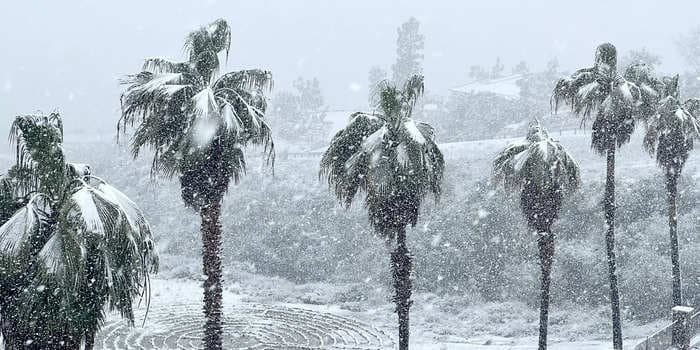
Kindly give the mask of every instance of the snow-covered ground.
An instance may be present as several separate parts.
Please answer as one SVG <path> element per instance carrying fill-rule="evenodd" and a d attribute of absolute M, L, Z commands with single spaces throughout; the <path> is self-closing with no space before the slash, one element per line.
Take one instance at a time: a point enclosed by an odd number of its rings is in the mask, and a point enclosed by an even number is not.
<path fill-rule="evenodd" d="M 305 342 L 307 348 L 347 348 L 347 344 L 355 344 L 357 348 L 380 349 L 395 347 L 396 332 L 395 317 L 390 299 L 391 291 L 384 286 L 374 289 L 374 282 L 366 284 L 360 294 L 349 285 L 325 283 L 295 284 L 282 279 L 257 275 L 244 276 L 235 274 L 228 277 L 225 292 L 226 319 L 231 328 L 227 339 L 233 348 L 280 342 L 282 350 L 293 341 Z M 428 293 L 417 293 L 411 315 L 412 349 L 450 349 L 461 350 L 484 349 L 537 349 L 537 306 L 515 302 L 510 303 L 464 302 L 458 297 L 449 298 Z M 196 277 L 180 278 L 166 270 L 151 282 L 153 295 L 150 313 L 142 327 L 140 318 L 133 330 L 114 318 L 107 324 L 99 344 L 103 349 L 127 349 L 132 344 L 142 344 L 144 349 L 171 348 L 168 344 L 177 344 L 185 349 L 198 348 L 201 326 L 201 289 Z M 554 304 L 550 316 L 550 349 L 610 349 L 607 307 L 587 309 L 574 305 Z M 449 164 L 465 164 L 469 169 L 462 181 L 469 183 L 488 176 L 493 155 L 514 139 L 493 139 L 440 144 Z M 590 132 L 586 130 L 566 130 L 553 132 L 578 160 L 582 167 L 584 180 L 596 179 L 602 181 L 604 174 L 604 158 L 590 150 Z M 617 171 L 620 181 L 629 181 L 660 171 L 653 160 L 641 150 L 641 136 L 638 132 L 619 152 Z M 664 325 L 665 320 L 646 324 L 628 323 L 624 328 L 626 347 L 630 349 L 642 339 Z M 85 154 L 90 143 L 113 144 L 114 138 L 110 136 L 86 138 L 77 135 L 66 135 L 66 148 Z M 697 155 L 691 155 L 685 173 L 697 176 L 700 163 Z M 14 160 L 6 153 L 0 151 L 0 165 L 8 165 Z M 132 161 L 119 159 L 123 167 L 131 167 Z M 198 272 L 198 261 L 187 262 Z M 308 169 L 309 175 L 315 177 L 316 169 Z"/>
<path fill-rule="evenodd" d="M 324 303 L 322 295 L 317 294 L 315 299 L 309 296 L 305 288 L 258 276 L 253 284 L 245 286 L 237 282 L 227 284 L 224 295 L 226 342 L 231 348 L 244 348 L 287 349 L 300 346 L 310 349 L 395 349 L 395 316 L 390 303 L 376 305 L 375 302 L 328 304 Z M 177 279 L 154 279 L 151 284 L 153 292 L 149 314 L 144 320 L 145 305 L 139 306 L 137 313 L 138 317 L 136 326 L 131 328 L 113 315 L 99 336 L 98 349 L 194 349 L 200 347 L 202 294 L 198 281 Z M 460 320 L 448 317 L 434 305 L 437 301 L 425 295 L 419 295 L 412 313 L 411 342 L 412 349 L 445 350 L 482 350 L 537 349 L 537 338 L 533 335 L 494 336 L 486 333 L 463 336 L 451 334 L 450 329 L 462 327 L 466 329 L 474 327 L 470 320 Z M 493 328 L 513 328 L 517 333 L 523 326 L 523 321 L 536 332 L 536 315 L 507 315 L 503 308 L 493 311 L 493 305 L 483 305 L 480 310 L 471 308 L 474 314 L 490 314 L 491 320 L 481 320 L 488 323 L 500 317 L 504 322 L 510 316 L 510 322 Z M 562 350 L 581 349 L 601 350 L 610 348 L 609 342 L 594 336 L 589 340 L 560 338 L 554 335 L 550 339 L 550 348 Z M 647 325 L 627 325 L 624 331 L 632 337 L 625 339 L 630 350 L 641 337 L 660 325 L 655 323 Z M 588 321 L 586 315 L 581 315 L 579 323 L 560 325 L 570 329 L 583 328 Z M 315 291 L 334 290 L 334 285 L 317 285 Z M 286 301 L 280 300 L 279 295 L 286 295 Z"/>

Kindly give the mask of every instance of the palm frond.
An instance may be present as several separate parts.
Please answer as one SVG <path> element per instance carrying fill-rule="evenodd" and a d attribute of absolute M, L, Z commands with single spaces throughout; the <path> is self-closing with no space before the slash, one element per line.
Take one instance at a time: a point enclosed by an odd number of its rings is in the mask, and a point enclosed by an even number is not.
<path fill-rule="evenodd" d="M 263 146 L 267 159 L 274 165 L 274 146 L 269 125 L 264 120 L 266 103 L 263 92 L 272 88 L 271 72 L 256 69 L 227 73 L 215 79 L 219 65 L 217 53 L 225 50 L 229 52 L 231 31 L 225 20 L 217 20 L 190 33 L 185 42 L 185 50 L 189 57 L 187 62 L 174 62 L 160 58 L 150 58 L 145 61 L 142 72 L 128 77 L 123 82 L 127 87 L 122 97 L 122 116 L 117 127 L 118 134 L 129 126 L 137 126 L 131 142 L 133 156 L 137 158 L 143 146 L 153 149 L 152 176 L 159 173 L 169 177 L 187 170 L 187 162 L 182 161 L 185 155 L 193 152 L 194 148 L 207 148 L 214 139 L 223 137 L 231 140 L 224 142 L 239 145 L 255 144 Z M 236 164 L 246 163 L 232 160 Z"/>
<path fill-rule="evenodd" d="M 27 204 L 20 209 L 5 222 L 0 227 L 0 254 L 7 254 L 11 256 L 17 255 L 23 244 L 29 243 L 29 238 L 37 233 L 41 224 L 43 215 L 37 207 L 37 202 L 41 200 L 40 196 L 35 195 Z"/>
<path fill-rule="evenodd" d="M 582 123 L 586 122 L 589 118 L 593 118 L 592 148 L 601 154 L 614 147 L 619 147 L 628 141 L 634 129 L 636 115 L 643 113 L 649 114 L 648 110 L 642 110 L 638 107 L 643 104 L 642 100 L 646 98 L 653 99 L 654 94 L 647 94 L 632 82 L 627 80 L 616 72 L 617 57 L 616 50 L 611 44 L 606 43 L 599 46 L 596 52 L 596 61 L 593 67 L 578 70 L 572 75 L 558 81 L 554 89 L 552 97 L 556 111 L 562 102 L 571 106 L 572 112 L 582 118 Z M 643 70 L 636 66 L 630 73 L 631 78 L 638 77 L 634 74 L 642 74 Z M 649 105 L 653 105 L 653 100 L 648 100 Z"/>
<path fill-rule="evenodd" d="M 244 70 L 226 73 L 219 77 L 213 85 L 214 89 L 226 88 L 237 89 L 254 90 L 262 92 L 265 91 L 271 91 L 273 84 L 272 75 L 270 71 L 255 69 L 250 70 Z"/>
<path fill-rule="evenodd" d="M 636 115 L 643 120 L 647 119 L 656 113 L 656 107 L 664 92 L 664 88 L 665 84 L 654 76 L 652 67 L 643 63 L 636 63 L 628 67 L 624 74 L 624 78 L 628 81 L 633 83 L 639 88 L 640 96 L 639 103 L 636 107 Z"/>
<path fill-rule="evenodd" d="M 580 173 L 578 165 L 559 142 L 551 138 L 543 127 L 537 121 L 530 125 L 527 136 L 524 140 L 515 142 L 509 145 L 495 157 L 493 164 L 493 170 L 495 181 L 503 183 L 505 187 L 517 191 L 520 196 L 520 205 L 529 227 L 543 233 L 549 233 L 551 225 L 558 215 L 564 195 L 572 192 L 580 185 Z"/>
<path fill-rule="evenodd" d="M 412 75 L 406 82 L 403 87 L 403 94 L 405 103 L 406 103 L 412 107 L 414 106 L 418 98 L 423 95 L 424 91 L 424 77 L 421 75 Z"/>
<path fill-rule="evenodd" d="M 697 116 L 688 111 L 685 106 L 693 107 L 693 102 L 681 104 L 677 97 L 677 86 L 675 85 L 665 91 L 670 94 L 660 101 L 655 115 L 646 122 L 646 131 L 643 144 L 648 153 L 655 157 L 659 165 L 670 171 L 679 174 L 685 164 L 689 154 L 694 146 L 694 140 L 700 137 L 700 122 Z"/>
<path fill-rule="evenodd" d="M 410 118 L 412 108 L 416 98 L 422 93 L 422 77 L 417 76 L 407 82 L 403 91 L 388 83 L 383 83 L 378 90 L 380 97 L 380 110 L 385 114 L 373 114 L 358 112 L 351 114 L 348 125 L 334 136 L 320 163 L 320 177 L 326 179 L 340 201 L 348 207 L 359 192 L 366 193 L 365 204 L 368 210 L 370 221 L 378 232 L 392 238 L 397 228 L 408 224 L 416 225 L 420 204 L 426 194 L 431 193 L 437 198 L 441 192 L 441 186 L 444 170 L 444 159 L 434 140 L 434 131 L 428 124 L 416 122 Z"/>
<path fill-rule="evenodd" d="M 225 20 L 219 19 L 192 32 L 188 36 L 185 42 L 184 49 L 189 57 L 189 62 L 194 65 L 199 72 L 205 79 L 207 83 L 218 70 L 221 67 L 218 56 L 219 52 L 225 51 L 227 59 L 231 41 L 231 32 L 230 28 Z"/>
<path fill-rule="evenodd" d="M 56 111 L 47 115 L 43 114 L 25 115 L 16 117 L 10 129 L 10 142 L 15 144 L 16 154 L 16 163 L 12 171 L 15 178 L 18 188 L 26 194 L 42 190 L 55 192 L 57 188 L 61 186 L 56 180 L 61 178 L 60 173 L 62 173 L 65 166 L 62 146 L 63 134 L 63 126 L 59 115 Z"/>
<path fill-rule="evenodd" d="M 520 189 L 527 183 L 532 183 L 543 188 L 552 187 L 559 188 L 567 193 L 576 190 L 580 183 L 580 171 L 577 163 L 560 143 L 549 136 L 547 132 L 538 122 L 531 124 L 526 138 L 521 141 L 517 141 L 509 145 L 494 158 L 493 165 L 494 178 L 498 181 L 502 182 L 508 187 Z"/>
<path fill-rule="evenodd" d="M 157 74 L 175 73 L 180 74 L 194 74 L 192 66 L 189 62 L 177 62 L 169 60 L 165 58 L 155 57 L 145 59 L 142 67 L 142 71 Z"/>

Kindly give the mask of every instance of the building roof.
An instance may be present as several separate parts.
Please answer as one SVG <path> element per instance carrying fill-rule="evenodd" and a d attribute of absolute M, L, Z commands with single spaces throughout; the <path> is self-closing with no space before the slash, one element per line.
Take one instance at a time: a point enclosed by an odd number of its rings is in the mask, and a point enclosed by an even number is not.
<path fill-rule="evenodd" d="M 491 93 L 511 99 L 518 99 L 520 96 L 520 88 L 517 83 L 523 76 L 519 74 L 517 74 L 501 78 L 475 81 L 467 84 L 450 89 L 452 92 L 463 93 Z"/>

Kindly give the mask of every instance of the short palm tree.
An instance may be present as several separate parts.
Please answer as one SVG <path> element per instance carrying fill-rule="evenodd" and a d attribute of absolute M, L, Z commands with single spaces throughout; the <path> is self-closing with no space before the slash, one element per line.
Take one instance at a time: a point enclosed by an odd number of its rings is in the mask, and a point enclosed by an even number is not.
<path fill-rule="evenodd" d="M 270 128 L 264 120 L 266 102 L 263 92 L 271 87 L 271 73 L 260 70 L 246 70 L 220 74 L 220 54 L 224 51 L 228 54 L 230 43 L 230 29 L 226 21 L 220 19 L 189 34 L 184 46 L 190 57 L 184 62 L 174 62 L 160 58 L 146 59 L 141 72 L 126 78 L 127 89 L 122 97 L 122 117 L 117 131 L 136 125 L 131 142 L 134 158 L 145 146 L 153 151 L 152 172 L 171 177 L 177 174 L 180 180 L 182 197 L 185 204 L 200 213 L 203 251 L 205 333 L 204 344 L 207 349 L 222 349 L 222 333 L 221 227 L 220 218 L 221 202 L 232 179 L 236 184 L 245 171 L 246 165 L 243 148 L 250 144 L 263 145 L 270 160 L 274 155 Z"/>
<path fill-rule="evenodd" d="M 550 228 L 558 217 L 564 196 L 577 189 L 580 183 L 580 173 L 578 164 L 561 144 L 550 137 L 545 129 L 537 121 L 531 124 L 526 138 L 507 147 L 495 158 L 493 166 L 495 178 L 503 183 L 507 189 L 518 191 L 520 195 L 520 205 L 529 228 L 537 233 L 541 275 L 540 294 L 539 350 L 547 349 L 547 330 L 550 289 L 550 275 L 554 252 L 554 244 L 555 236 Z"/>
<path fill-rule="evenodd" d="M 349 206 L 359 192 L 366 192 L 366 205 L 370 221 L 378 234 L 389 240 L 396 240 L 396 247 L 391 256 L 395 293 L 394 300 L 399 323 L 399 350 L 408 349 L 409 335 L 409 311 L 412 286 L 410 276 L 412 262 L 406 243 L 406 225 L 416 225 L 421 204 L 426 194 L 431 193 L 437 197 L 440 193 L 444 169 L 444 159 L 434 140 L 434 129 L 428 124 L 414 121 L 411 117 L 416 100 L 423 92 L 423 76 L 412 76 L 401 89 L 387 82 L 380 83 L 378 90 L 378 113 L 355 113 L 351 115 L 348 125 L 334 136 L 320 163 L 321 176 L 326 178 L 340 201 Z"/>
<path fill-rule="evenodd" d="M 570 105 L 574 114 L 582 117 L 584 121 L 593 118 L 592 131 L 592 148 L 600 154 L 606 156 L 607 166 L 604 205 L 606 232 L 605 236 L 609 273 L 614 349 L 622 350 L 622 338 L 619 295 L 617 280 L 616 263 L 614 242 L 615 208 L 615 151 L 629 141 L 635 125 L 635 115 L 645 96 L 636 85 L 626 80 L 617 70 L 617 50 L 612 44 L 604 43 L 597 47 L 594 67 L 579 69 L 569 77 L 559 80 L 554 88 L 553 97 L 556 110 L 562 101 Z"/>
<path fill-rule="evenodd" d="M 104 321 L 106 307 L 119 311 L 129 322 L 134 323 L 132 301 L 145 293 L 149 296 L 148 276 L 158 268 L 149 226 L 139 208 L 122 193 L 101 179 L 92 175 L 88 165 L 66 162 L 62 146 L 63 133 L 60 116 L 55 112 L 48 115 L 31 115 L 16 117 L 11 129 L 11 138 L 16 144 L 17 162 L 2 179 L 0 187 L 0 303 L 1 332 L 7 349 L 80 349 L 82 344 L 85 349 L 92 349 L 96 333 Z"/>
<path fill-rule="evenodd" d="M 677 195 L 677 183 L 688 156 L 694 145 L 694 140 L 700 136 L 700 123 L 698 119 L 698 114 L 691 113 L 697 100 L 689 100 L 684 103 L 680 101 L 678 85 L 678 76 L 670 77 L 665 77 L 658 92 L 660 98 L 655 112 L 646 119 L 646 132 L 644 140 L 644 147 L 657 161 L 664 170 L 667 194 L 669 229 L 671 244 L 672 278 L 672 295 L 673 305 L 683 305 L 678 247 L 676 201 Z"/>

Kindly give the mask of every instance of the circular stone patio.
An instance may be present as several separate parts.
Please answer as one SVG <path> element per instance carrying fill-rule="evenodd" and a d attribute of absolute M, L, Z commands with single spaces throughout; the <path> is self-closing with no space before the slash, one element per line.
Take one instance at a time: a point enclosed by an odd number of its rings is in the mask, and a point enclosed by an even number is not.
<path fill-rule="evenodd" d="M 241 304 L 224 308 L 224 349 L 383 349 L 393 345 L 385 333 L 373 327 L 351 318 L 295 307 L 255 304 Z M 106 323 L 96 341 L 95 349 L 204 349 L 201 342 L 203 322 L 202 304 L 180 304 L 150 308 L 144 327 L 140 324 L 143 319 L 143 313 L 136 315 L 137 325 L 132 327 L 122 320 Z"/>

